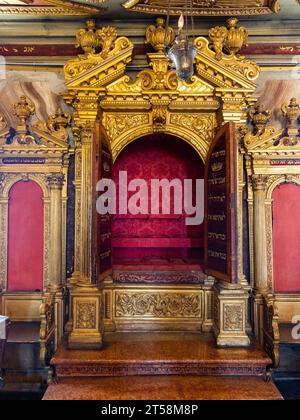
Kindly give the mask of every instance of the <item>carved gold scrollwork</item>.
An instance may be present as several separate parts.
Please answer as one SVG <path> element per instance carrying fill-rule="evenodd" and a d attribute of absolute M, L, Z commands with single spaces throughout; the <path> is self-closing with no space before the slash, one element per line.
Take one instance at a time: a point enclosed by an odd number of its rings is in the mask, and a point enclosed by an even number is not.
<path fill-rule="evenodd" d="M 97 308 L 96 303 L 92 302 L 78 302 L 77 307 L 76 305 L 77 311 L 77 323 L 76 328 L 79 329 L 95 329 L 96 327 L 96 310 Z"/>
<path fill-rule="evenodd" d="M 224 331 L 243 331 L 243 309 L 242 305 L 228 304 L 227 303 L 224 307 Z"/>
<path fill-rule="evenodd" d="M 159 318 L 197 317 L 201 316 L 202 311 L 201 306 L 201 297 L 195 294 L 193 295 L 171 293 L 169 294 L 154 293 L 150 294 L 126 293 L 119 293 L 117 297 L 116 306 L 116 313 L 117 317 L 125 317 L 132 316 L 130 317 L 153 316 Z"/>

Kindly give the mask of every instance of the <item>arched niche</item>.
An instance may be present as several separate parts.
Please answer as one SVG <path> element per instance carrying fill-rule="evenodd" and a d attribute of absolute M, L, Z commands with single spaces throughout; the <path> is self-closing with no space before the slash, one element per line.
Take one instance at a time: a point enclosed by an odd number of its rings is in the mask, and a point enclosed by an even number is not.
<path fill-rule="evenodd" d="M 35 181 L 31 180 L 25 181 L 20 180 L 11 186 L 9 191 L 7 247 L 7 288 L 9 292 L 22 291 L 43 291 L 44 250 L 44 195 L 42 189 Z"/>
<path fill-rule="evenodd" d="M 195 204 L 196 196 L 196 179 L 202 180 L 204 176 L 204 165 L 199 155 L 193 147 L 185 141 L 174 136 L 163 134 L 155 134 L 139 138 L 129 143 L 118 156 L 114 163 L 114 178 L 119 192 L 119 173 L 127 171 L 128 183 L 135 178 L 145 180 L 148 186 L 148 215 L 117 215 L 113 218 L 112 235 L 113 264 L 116 269 L 123 269 L 128 263 L 132 269 L 144 270 L 153 269 L 161 270 L 184 269 L 201 270 L 203 258 L 204 236 L 204 229 L 203 224 L 194 226 L 187 226 L 185 222 L 185 214 L 180 215 L 174 214 L 174 194 L 172 189 L 171 196 L 171 214 L 162 214 L 160 196 L 160 215 L 150 214 L 151 203 L 150 188 L 152 179 L 167 179 L 168 181 L 189 179 L 193 180 L 193 204 Z M 129 200 L 134 193 L 130 192 L 128 196 Z"/>
<path fill-rule="evenodd" d="M 300 186 L 294 183 L 283 183 L 275 187 L 272 194 L 273 204 L 272 208 L 273 220 L 273 261 L 274 291 L 277 293 L 300 293 L 300 267 L 299 263 L 300 249 L 300 221 L 299 217 L 300 211 Z"/>

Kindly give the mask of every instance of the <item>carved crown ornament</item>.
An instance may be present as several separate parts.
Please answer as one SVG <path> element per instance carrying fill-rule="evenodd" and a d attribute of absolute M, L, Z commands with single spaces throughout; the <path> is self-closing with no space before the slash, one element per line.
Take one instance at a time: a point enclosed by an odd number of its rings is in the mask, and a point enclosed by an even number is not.
<path fill-rule="evenodd" d="M 167 133 L 178 136 L 188 141 L 199 153 L 204 160 L 217 127 L 216 112 L 222 108 L 223 121 L 235 121 L 245 123 L 248 104 L 256 101 L 252 97 L 256 88 L 256 80 L 260 73 L 260 69 L 256 63 L 238 55 L 239 50 L 247 41 L 248 34 L 245 28 L 239 28 L 237 19 L 229 19 L 225 34 L 218 48 L 216 39 L 211 37 L 218 31 L 212 30 L 210 40 L 200 37 L 194 41 L 198 51 L 195 61 L 195 73 L 188 83 L 178 79 L 170 61 L 164 52 L 164 41 L 166 36 L 171 42 L 176 33 L 170 27 L 165 34 L 165 20 L 159 17 L 155 23 L 146 29 L 146 41 L 154 50 L 147 54 L 148 66 L 131 77 L 126 74 L 126 66 L 133 58 L 134 45 L 125 37 L 118 37 L 116 29 L 109 27 L 98 29 L 94 21 L 90 20 L 86 23 L 86 27 L 78 31 L 76 38 L 78 46 L 81 50 L 77 58 L 69 60 L 64 68 L 67 90 L 64 96 L 66 102 L 74 107 L 75 132 L 80 131 L 87 121 L 94 121 L 100 115 L 110 141 L 114 158 L 133 139 L 157 132 Z M 199 127 L 206 128 L 199 131 Z"/>
<path fill-rule="evenodd" d="M 243 144 L 248 152 L 262 154 L 280 154 L 300 155 L 300 127 L 299 123 L 300 111 L 300 106 L 296 98 L 292 98 L 289 104 L 282 104 L 282 123 L 283 127 L 278 129 L 271 125 L 270 121 L 272 117 L 272 113 L 264 108 L 262 104 L 257 105 L 255 108 L 249 111 L 249 122 L 253 125 L 253 130 L 246 133 L 243 139 Z"/>
<path fill-rule="evenodd" d="M 13 107 L 12 114 L 16 117 L 17 121 L 16 126 L 9 126 L 3 115 L 0 114 L 0 149 L 2 153 L 8 152 L 9 153 L 15 152 L 19 154 L 23 152 L 27 154 L 33 152 L 34 154 L 48 150 L 56 150 L 65 151 L 69 149 L 68 141 L 70 133 L 71 116 L 63 112 L 61 108 L 58 108 L 55 114 L 49 116 L 47 121 L 38 121 L 34 123 L 32 121 L 36 111 L 35 106 L 26 96 L 22 95 Z"/>

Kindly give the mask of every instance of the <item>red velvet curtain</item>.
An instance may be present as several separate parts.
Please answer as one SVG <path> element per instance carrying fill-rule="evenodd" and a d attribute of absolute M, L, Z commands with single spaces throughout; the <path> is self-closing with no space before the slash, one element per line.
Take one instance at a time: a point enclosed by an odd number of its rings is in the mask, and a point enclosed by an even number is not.
<path fill-rule="evenodd" d="M 180 216 L 172 214 L 156 216 L 149 214 L 135 216 L 129 215 L 115 216 L 113 222 L 113 252 L 114 262 L 122 260 L 142 260 L 154 258 L 158 260 L 167 258 L 190 259 L 201 260 L 203 256 L 203 226 L 186 226 L 185 221 L 186 214 Z M 166 179 L 170 181 L 177 178 L 182 179 L 203 179 L 204 173 L 204 165 L 195 150 L 185 142 L 174 137 L 162 135 L 154 135 L 136 141 L 127 146 L 118 158 L 114 166 L 114 178 L 119 189 L 118 177 L 120 171 L 128 171 L 128 183 L 134 179 L 145 179 L 149 186 L 151 179 Z M 171 194 L 171 214 L 173 207 L 173 194 Z M 194 204 L 195 202 L 195 181 L 194 183 Z M 129 199 L 133 193 L 129 193 Z"/>
<path fill-rule="evenodd" d="M 274 269 L 274 275 L 275 291 L 283 293 L 300 292 L 300 202 L 300 187 L 294 184 L 282 184 L 273 191 L 273 247 Z"/>
<path fill-rule="evenodd" d="M 8 291 L 34 291 L 43 289 L 43 264 L 44 242 L 44 212 L 43 193 L 39 185 L 32 181 L 25 182 L 20 181 L 11 188 L 9 198 L 8 227 Z"/>

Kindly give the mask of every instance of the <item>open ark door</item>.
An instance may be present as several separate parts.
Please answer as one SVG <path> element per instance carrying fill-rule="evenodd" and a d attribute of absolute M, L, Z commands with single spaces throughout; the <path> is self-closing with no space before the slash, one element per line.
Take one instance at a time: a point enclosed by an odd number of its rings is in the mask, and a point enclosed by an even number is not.
<path fill-rule="evenodd" d="M 205 173 L 205 266 L 207 274 L 225 282 L 238 283 L 237 272 L 237 190 L 238 186 L 237 177 L 237 159 L 238 147 L 236 137 L 236 128 L 234 123 L 228 123 L 220 129 L 211 145 L 206 164 Z"/>
<path fill-rule="evenodd" d="M 92 169 L 93 179 L 93 210 L 92 233 L 93 244 L 92 255 L 93 279 L 95 283 L 99 283 L 112 274 L 112 241 L 111 237 L 112 231 L 112 215 L 109 214 L 103 215 L 98 214 L 96 204 L 98 195 L 97 190 L 97 184 L 102 179 L 106 179 L 111 180 L 113 173 L 113 163 L 109 140 L 105 131 L 100 122 L 101 121 L 97 121 L 94 128 L 93 155 Z"/>

